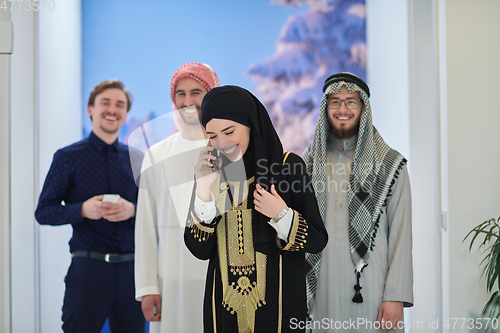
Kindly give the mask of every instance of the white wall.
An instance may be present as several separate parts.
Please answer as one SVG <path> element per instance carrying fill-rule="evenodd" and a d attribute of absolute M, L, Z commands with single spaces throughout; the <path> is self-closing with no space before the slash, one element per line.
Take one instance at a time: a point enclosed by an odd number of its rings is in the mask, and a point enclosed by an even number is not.
<path fill-rule="evenodd" d="M 409 41 L 408 0 L 366 0 L 367 18 L 367 47 L 368 51 L 367 62 L 367 79 L 371 94 L 370 101 L 372 107 L 373 121 L 375 126 L 389 145 L 410 160 L 410 137 L 409 132 L 410 128 L 409 81 Z"/>
<path fill-rule="evenodd" d="M 439 169 L 440 165 L 439 136 L 439 123 L 437 81 L 438 77 L 437 70 L 435 15 L 435 0 L 409 0 L 410 72 L 410 118 L 411 158 L 410 162 L 411 170 L 413 234 L 414 284 L 414 295 L 415 305 L 412 311 L 412 320 L 422 322 L 427 331 L 434 331 L 428 328 L 430 323 L 442 319 L 442 278 L 441 274 L 442 256 L 441 249 L 440 198 Z"/>
<path fill-rule="evenodd" d="M 10 59 L 10 55 L 0 54 L 0 332 L 11 332 L 11 311 L 10 306 L 11 302 L 10 283 L 10 226 L 11 222 L 10 209 Z M 6 11 L 0 10 L 0 20 L 9 20 L 11 14 Z"/>
<path fill-rule="evenodd" d="M 449 240 L 450 262 L 450 317 L 469 317 L 478 315 L 488 298 L 486 294 L 484 279 L 479 281 L 480 271 L 478 267 L 481 257 L 475 247 L 472 253 L 468 253 L 468 243 L 461 243 L 464 236 L 476 225 L 487 219 L 500 216 L 500 177 L 499 173 L 500 157 L 499 145 L 500 141 L 500 104 L 496 98 L 500 90 L 500 64 L 499 60 L 500 48 L 500 40 L 498 36 L 500 29 L 500 1 L 494 0 L 448 0 L 446 1 L 447 63 L 448 147 L 449 169 Z"/>
<path fill-rule="evenodd" d="M 37 225 L 33 215 L 38 199 L 38 195 L 51 162 L 52 156 L 57 149 L 81 139 L 81 6 L 79 1 L 60 3 L 55 11 L 12 11 L 12 19 L 14 26 L 14 52 L 12 56 L 11 81 L 11 178 L 12 188 L 11 193 L 12 223 L 11 234 L 12 246 L 11 283 L 12 301 L 11 306 L 12 332 L 61 332 L 61 310 L 64 291 L 64 276 L 71 260 L 67 243 L 71 235 L 71 227 L 41 227 Z"/>
<path fill-rule="evenodd" d="M 14 26 L 14 51 L 11 64 L 11 203 L 12 226 L 11 231 L 11 258 L 12 328 L 12 332 L 38 332 L 37 273 L 37 264 L 36 255 L 38 251 L 37 229 L 33 213 L 35 209 L 37 197 L 36 188 L 36 165 L 37 104 L 36 91 L 37 87 L 36 74 L 37 54 L 36 50 L 37 40 L 36 27 L 37 23 L 35 11 L 12 10 L 12 19 Z"/>
<path fill-rule="evenodd" d="M 450 282 L 449 265 L 450 261 L 449 248 L 449 221 L 448 217 L 449 205 L 448 138 L 448 118 L 447 95 L 448 84 L 447 79 L 447 51 L 446 47 L 447 43 L 446 16 L 446 0 L 436 0 L 435 7 L 436 13 L 434 17 L 435 21 L 435 28 L 437 31 L 435 35 L 437 51 L 436 59 L 437 73 L 438 79 L 436 83 L 437 91 L 437 104 L 439 116 L 439 136 L 440 144 L 438 145 L 439 151 L 439 184 L 440 188 L 438 202 L 441 212 L 441 310 L 441 320 L 446 320 L 450 318 Z M 445 333 L 451 332 L 449 326 L 443 326 L 442 332 Z"/>
<path fill-rule="evenodd" d="M 40 190 L 51 163 L 53 155 L 56 150 L 81 139 L 82 133 L 81 118 L 81 1 L 76 1 L 57 2 L 57 9 L 51 12 L 45 11 L 40 13 L 39 26 L 39 137 L 38 145 L 39 151 L 39 181 L 38 185 Z M 45 333 L 61 332 L 61 311 L 65 287 L 64 278 L 70 263 L 70 256 L 68 242 L 71 236 L 71 227 L 69 225 L 55 227 L 39 226 L 40 296 L 40 332 Z"/>

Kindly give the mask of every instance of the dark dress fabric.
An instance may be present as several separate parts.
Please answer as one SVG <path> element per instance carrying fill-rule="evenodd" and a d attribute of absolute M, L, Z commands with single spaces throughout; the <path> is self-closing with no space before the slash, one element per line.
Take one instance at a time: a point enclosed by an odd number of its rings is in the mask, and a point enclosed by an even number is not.
<path fill-rule="evenodd" d="M 265 108 L 250 92 L 236 86 L 227 86 L 213 89 L 205 96 L 202 105 L 202 122 L 204 126 L 213 118 L 233 120 L 251 128 L 249 148 L 243 157 L 246 170 L 246 180 L 232 179 L 231 172 L 221 173 L 211 187 L 217 210 L 216 218 L 208 224 L 200 220 L 194 211 L 194 190 L 184 236 L 186 245 L 193 255 L 202 260 L 209 260 L 204 302 L 204 332 L 232 333 L 237 332 L 300 332 L 293 323 L 304 322 L 307 315 L 305 281 L 305 253 L 319 253 L 326 245 L 328 237 L 319 212 L 314 192 L 304 162 L 295 153 L 285 154 Z M 274 228 L 268 224 L 269 218 L 256 211 L 253 205 L 253 194 L 257 182 L 268 189 L 274 183 L 278 193 L 293 211 L 292 223 L 287 242 L 279 239 Z M 254 259 L 254 265 L 240 266 L 231 264 L 231 250 Z M 231 170 L 230 161 L 225 159 L 222 170 Z M 240 236 L 235 247 L 231 240 L 234 235 Z M 246 196 L 248 200 L 232 200 L 237 192 L 239 198 Z M 230 273 L 234 270 L 244 270 L 243 274 Z M 241 222 L 243 227 L 234 227 Z M 235 216 L 242 216 L 240 221 Z"/>

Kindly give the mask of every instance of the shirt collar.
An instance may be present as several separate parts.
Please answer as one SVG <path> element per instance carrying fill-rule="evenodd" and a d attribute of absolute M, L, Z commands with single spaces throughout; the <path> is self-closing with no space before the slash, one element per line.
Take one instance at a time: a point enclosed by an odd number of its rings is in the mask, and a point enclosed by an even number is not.
<path fill-rule="evenodd" d="M 105 148 L 107 146 L 112 146 L 118 152 L 119 144 L 118 140 L 116 140 L 110 145 L 109 145 L 98 137 L 95 133 L 91 132 L 89 136 L 89 140 L 90 144 L 99 150 L 101 150 Z"/>
<path fill-rule="evenodd" d="M 344 139 L 344 149 L 343 151 L 340 147 L 340 139 L 339 139 L 335 137 L 330 133 L 329 132 L 328 138 L 328 142 L 327 142 L 330 147 L 332 147 L 341 152 L 347 152 L 354 151 L 356 147 L 357 142 L 358 134 L 356 134 L 351 137 L 347 139 Z"/>

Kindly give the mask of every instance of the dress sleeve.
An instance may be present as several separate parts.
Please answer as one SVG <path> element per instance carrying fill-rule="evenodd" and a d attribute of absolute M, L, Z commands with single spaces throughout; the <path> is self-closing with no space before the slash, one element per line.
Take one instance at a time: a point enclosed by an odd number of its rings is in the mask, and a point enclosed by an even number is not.
<path fill-rule="evenodd" d="M 71 184 L 71 166 L 65 160 L 63 151 L 59 150 L 54 155 L 52 163 L 46 178 L 44 184 L 35 213 L 36 220 L 41 224 L 46 225 L 59 225 L 79 223 L 83 221 L 81 214 L 83 202 L 73 203 L 62 202 L 66 200 Z"/>
<path fill-rule="evenodd" d="M 206 224 L 210 224 L 213 220 L 215 217 L 217 212 L 216 209 L 214 198 L 212 192 L 211 194 L 211 201 L 207 202 L 202 201 L 198 196 L 199 195 L 195 195 L 194 208 L 194 212 L 197 218 Z"/>
<path fill-rule="evenodd" d="M 285 162 L 290 171 L 288 178 L 289 191 L 291 199 L 290 209 L 293 208 L 293 217 L 288 237 L 288 242 L 280 242 L 284 251 L 295 251 L 313 253 L 318 253 L 322 251 L 326 245 L 328 240 L 327 231 L 321 218 L 311 181 L 306 171 L 306 165 L 298 155 L 291 153 Z"/>
<path fill-rule="evenodd" d="M 191 200 L 189 212 L 188 212 L 186 225 L 184 233 L 184 238 L 186 246 L 195 257 L 202 260 L 207 260 L 216 255 L 216 243 L 217 239 L 216 234 L 217 225 L 221 219 L 221 216 L 217 208 L 215 218 L 208 224 L 199 218 L 195 211 L 195 201 L 196 195 L 195 191 L 196 187 L 196 181 L 195 183 Z"/>
<path fill-rule="evenodd" d="M 390 195 L 387 201 L 387 218 L 389 226 L 388 245 L 388 261 L 389 265 L 383 297 L 383 301 L 398 301 L 403 302 L 405 307 L 409 307 L 413 306 L 413 280 L 412 247 L 411 198 L 410 185 L 407 167 L 403 166 L 400 171 L 392 186 Z"/>
<path fill-rule="evenodd" d="M 275 222 L 272 220 L 268 221 L 268 222 L 276 231 L 279 238 L 284 241 L 287 241 L 293 220 L 293 218 L 294 214 L 292 209 L 288 209 L 287 213 L 277 222 Z"/>

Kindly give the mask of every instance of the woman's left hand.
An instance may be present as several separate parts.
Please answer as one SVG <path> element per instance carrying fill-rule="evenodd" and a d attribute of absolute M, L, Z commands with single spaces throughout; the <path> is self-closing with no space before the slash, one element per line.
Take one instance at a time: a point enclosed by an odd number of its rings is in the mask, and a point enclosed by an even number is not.
<path fill-rule="evenodd" d="M 254 198 L 254 206 L 257 211 L 266 216 L 270 218 L 276 217 L 283 209 L 287 208 L 287 205 L 277 192 L 274 183 L 271 187 L 271 192 L 266 191 L 260 184 L 257 184 L 255 190 L 253 194 Z"/>

